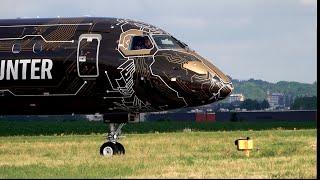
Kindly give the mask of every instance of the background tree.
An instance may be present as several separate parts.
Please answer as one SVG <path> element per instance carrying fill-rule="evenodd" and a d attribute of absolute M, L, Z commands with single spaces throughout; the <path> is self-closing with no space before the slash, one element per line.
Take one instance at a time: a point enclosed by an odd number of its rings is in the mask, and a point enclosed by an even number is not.
<path fill-rule="evenodd" d="M 267 108 L 269 108 L 269 104 L 267 100 L 264 100 L 260 102 L 256 100 L 248 99 L 244 100 L 240 105 L 241 110 L 242 109 L 253 110 L 263 110 Z"/>
<path fill-rule="evenodd" d="M 257 100 L 247 99 L 245 100 L 244 100 L 240 106 L 241 109 L 254 110 L 260 109 L 260 108 L 259 104 Z"/>
<path fill-rule="evenodd" d="M 263 100 L 260 104 L 261 109 L 266 109 L 270 107 L 270 106 L 267 100 Z"/>
<path fill-rule="evenodd" d="M 291 109 L 296 110 L 312 110 L 317 109 L 317 97 L 315 96 L 311 97 L 299 97 L 295 99 L 293 104 L 292 105 Z"/>

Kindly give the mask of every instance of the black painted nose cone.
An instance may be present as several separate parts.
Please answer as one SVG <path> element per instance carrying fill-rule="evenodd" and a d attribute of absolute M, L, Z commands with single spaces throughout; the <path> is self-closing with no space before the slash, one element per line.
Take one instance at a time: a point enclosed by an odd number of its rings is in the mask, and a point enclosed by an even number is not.
<path fill-rule="evenodd" d="M 233 88 L 232 84 L 228 84 L 222 88 L 220 92 L 220 96 L 221 98 L 225 98 L 232 93 Z"/>

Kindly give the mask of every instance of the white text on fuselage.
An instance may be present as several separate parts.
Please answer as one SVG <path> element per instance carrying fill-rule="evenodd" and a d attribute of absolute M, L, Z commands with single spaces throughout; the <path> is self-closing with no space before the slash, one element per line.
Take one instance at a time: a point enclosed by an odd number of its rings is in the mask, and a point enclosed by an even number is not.
<path fill-rule="evenodd" d="M 0 60 L 0 80 L 29 80 L 27 79 L 33 80 L 48 79 L 52 79 L 52 75 L 51 72 L 53 65 L 53 64 L 52 60 L 48 59 L 23 59 L 19 60 Z"/>

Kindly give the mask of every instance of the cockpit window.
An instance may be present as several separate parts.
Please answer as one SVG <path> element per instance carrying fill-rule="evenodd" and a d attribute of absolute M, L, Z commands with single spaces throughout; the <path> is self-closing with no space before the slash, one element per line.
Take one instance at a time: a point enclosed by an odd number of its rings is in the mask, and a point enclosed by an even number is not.
<path fill-rule="evenodd" d="M 144 31 L 136 29 L 131 29 L 122 33 L 121 34 L 119 39 L 118 46 L 119 50 L 126 56 L 144 56 L 151 55 L 155 45 L 148 35 Z"/>
<path fill-rule="evenodd" d="M 171 36 L 169 35 L 154 35 L 152 36 L 157 45 L 159 49 L 181 49 L 185 48 L 185 46 L 177 40 Z"/>
<path fill-rule="evenodd" d="M 137 50 L 148 49 L 152 49 L 153 46 L 148 36 L 133 36 L 131 42 L 130 50 Z"/>

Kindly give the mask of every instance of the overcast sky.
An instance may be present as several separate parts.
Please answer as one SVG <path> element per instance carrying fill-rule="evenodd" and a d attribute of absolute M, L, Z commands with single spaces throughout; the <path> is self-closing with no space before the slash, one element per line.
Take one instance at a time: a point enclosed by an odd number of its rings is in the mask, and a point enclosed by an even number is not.
<path fill-rule="evenodd" d="M 127 0 L 21 0 L 1 0 L 0 19 L 23 17 L 74 17 L 87 15 L 94 16 L 128 18 L 143 21 L 158 26 L 186 43 L 192 48 L 211 61 L 224 72 L 233 78 L 245 80 L 251 78 L 265 80 L 271 82 L 277 82 L 282 80 L 312 83 L 316 81 L 317 67 L 316 41 L 317 33 L 316 0 Z"/>

